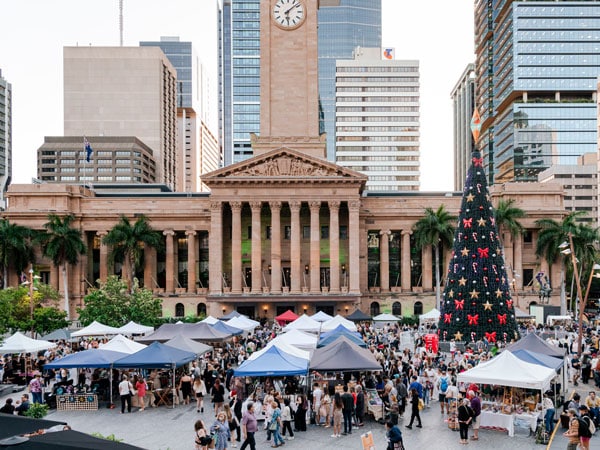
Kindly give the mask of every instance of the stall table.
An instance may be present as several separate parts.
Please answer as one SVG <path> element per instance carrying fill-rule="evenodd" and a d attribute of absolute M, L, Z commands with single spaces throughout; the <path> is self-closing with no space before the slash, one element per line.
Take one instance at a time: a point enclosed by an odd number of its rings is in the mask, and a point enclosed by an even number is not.
<path fill-rule="evenodd" d="M 509 436 L 514 436 L 514 419 L 530 423 L 529 424 L 531 431 L 535 432 L 539 415 L 539 413 L 508 414 L 504 414 L 499 412 L 485 411 L 481 411 L 480 427 L 483 428 L 493 429 L 507 431 Z"/>
<path fill-rule="evenodd" d="M 157 389 L 154 391 L 155 397 L 155 404 L 156 406 L 160 406 L 162 404 L 166 406 L 170 405 L 172 401 L 171 396 L 171 388 L 164 388 L 162 389 Z"/>

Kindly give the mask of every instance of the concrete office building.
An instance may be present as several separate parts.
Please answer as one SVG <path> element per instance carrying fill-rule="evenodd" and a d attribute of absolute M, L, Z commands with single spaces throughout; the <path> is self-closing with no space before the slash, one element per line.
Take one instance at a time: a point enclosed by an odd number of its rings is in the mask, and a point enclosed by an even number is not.
<path fill-rule="evenodd" d="M 6 209 L 5 193 L 11 181 L 12 175 L 12 89 L 11 85 L 2 75 L 1 69 L 0 72 L 0 209 Z"/>
<path fill-rule="evenodd" d="M 471 153 L 474 148 L 473 136 L 470 124 L 473 116 L 475 104 L 475 81 L 474 64 L 468 64 L 465 70 L 452 90 L 451 95 L 453 106 L 453 145 L 454 167 L 454 191 L 460 191 L 464 189 L 468 167 L 471 162 Z"/>
<path fill-rule="evenodd" d="M 382 57 L 382 49 L 357 47 L 353 60 L 338 60 L 336 66 L 336 163 L 368 176 L 367 191 L 419 191 L 420 140 L 419 89 L 419 61 L 390 60 Z"/>
<path fill-rule="evenodd" d="M 205 190 L 200 180 L 201 175 L 220 168 L 220 153 L 216 136 L 208 128 L 207 123 L 209 112 L 209 83 L 207 79 L 206 71 L 191 42 L 180 41 L 178 37 L 161 37 L 160 41 L 140 41 L 140 47 L 159 47 L 167 57 L 177 72 L 177 120 L 178 124 L 177 153 L 177 171 L 178 185 L 186 192 L 193 192 Z"/>
<path fill-rule="evenodd" d="M 88 136 L 90 142 L 97 136 L 135 136 L 152 150 L 157 166 L 157 181 L 165 184 L 174 190 L 184 190 L 177 182 L 177 121 L 176 70 L 161 50 L 155 47 L 64 47 L 64 136 Z"/>
<path fill-rule="evenodd" d="M 67 136 L 63 137 L 45 137 L 43 145 L 38 148 L 37 155 L 37 178 L 43 182 L 48 183 L 82 184 L 101 183 L 117 183 L 121 184 L 130 183 L 156 183 L 157 179 L 156 168 L 156 163 L 151 149 L 134 136 L 89 137 L 93 152 L 88 163 L 83 143 L 83 136 Z"/>
<path fill-rule="evenodd" d="M 537 2 L 505 0 L 498 1 L 478 0 L 475 4 L 476 81 L 476 104 L 482 119 L 481 136 L 477 144 L 482 153 L 490 184 L 514 181 L 536 181 L 538 173 L 553 165 L 574 165 L 581 154 L 597 151 L 598 115 L 596 102 L 597 78 L 600 71 L 600 3 L 583 1 Z"/>

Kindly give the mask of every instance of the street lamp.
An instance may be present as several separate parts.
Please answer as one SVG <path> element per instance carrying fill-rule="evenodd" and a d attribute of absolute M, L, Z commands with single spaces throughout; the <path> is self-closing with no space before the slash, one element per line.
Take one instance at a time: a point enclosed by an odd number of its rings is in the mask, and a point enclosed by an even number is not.
<path fill-rule="evenodd" d="M 22 286 L 29 286 L 30 308 L 31 334 L 32 339 L 33 338 L 34 330 L 34 292 L 36 289 L 34 283 L 34 279 L 40 279 L 40 276 L 34 276 L 33 264 L 32 263 L 28 272 L 29 274 L 29 279 L 21 283 Z"/>
<path fill-rule="evenodd" d="M 579 308 L 578 329 L 578 357 L 580 357 L 582 352 L 583 324 L 584 313 L 588 298 L 589 293 L 591 286 L 592 278 L 600 278 L 600 273 L 594 273 L 600 269 L 600 264 L 595 263 L 592 268 L 588 281 L 585 297 L 581 301 Z"/>

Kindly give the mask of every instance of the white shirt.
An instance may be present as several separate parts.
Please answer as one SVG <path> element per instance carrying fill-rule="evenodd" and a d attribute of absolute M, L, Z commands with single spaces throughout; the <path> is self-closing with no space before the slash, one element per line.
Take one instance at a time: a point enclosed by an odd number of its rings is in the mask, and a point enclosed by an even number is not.
<path fill-rule="evenodd" d="M 129 394 L 131 389 L 132 389 L 130 382 L 128 380 L 124 380 L 120 382 L 118 386 L 119 391 L 119 395 L 127 395 Z"/>

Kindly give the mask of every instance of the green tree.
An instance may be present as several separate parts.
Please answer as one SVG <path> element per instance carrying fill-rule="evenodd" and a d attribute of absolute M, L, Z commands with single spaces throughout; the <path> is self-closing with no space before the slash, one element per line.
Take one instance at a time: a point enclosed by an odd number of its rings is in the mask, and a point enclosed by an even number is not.
<path fill-rule="evenodd" d="M 153 297 L 152 291 L 145 289 L 139 289 L 135 283 L 132 293 L 127 287 L 126 282 L 114 275 L 108 277 L 105 283 L 100 282 L 100 288 L 91 289 L 89 294 L 84 298 L 84 308 L 78 309 L 79 319 L 83 325 L 88 325 L 95 320 L 110 326 L 119 327 L 132 320 L 146 325 L 153 326 L 159 323 L 162 312 L 162 299 Z"/>
<path fill-rule="evenodd" d="M 34 331 L 39 334 L 44 335 L 58 329 L 64 328 L 69 326 L 69 322 L 66 318 L 67 316 L 66 312 L 50 306 L 41 306 L 41 307 L 34 309 Z"/>
<path fill-rule="evenodd" d="M 61 267 L 63 278 L 64 300 L 64 308 L 67 315 L 67 321 L 70 317 L 68 279 L 68 265 L 73 265 L 77 264 L 79 255 L 86 254 L 86 247 L 82 238 L 82 232 L 71 225 L 76 218 L 70 214 L 63 217 L 53 214 L 48 215 L 48 222 L 44 224 L 45 231 L 40 233 L 37 238 L 41 245 L 45 255 L 52 259 L 54 264 Z"/>
<path fill-rule="evenodd" d="M 421 249 L 427 246 L 433 246 L 435 257 L 436 296 L 436 307 L 439 311 L 440 305 L 440 248 L 451 247 L 454 235 L 454 228 L 453 224 L 457 219 L 449 214 L 444 205 L 440 205 L 436 211 L 429 207 L 425 208 L 424 217 L 417 221 L 413 228 L 417 248 Z"/>
<path fill-rule="evenodd" d="M 508 231 L 513 236 L 521 235 L 524 229 L 522 224 L 517 220 L 526 217 L 526 212 L 520 208 L 514 206 L 516 200 L 512 199 L 505 200 L 500 199 L 495 209 L 494 216 L 499 232 L 499 238 L 501 246 L 503 249 L 502 235 L 503 231 Z"/>
<path fill-rule="evenodd" d="M 576 221 L 587 213 L 580 211 L 578 212 L 573 212 L 564 217 L 560 222 L 553 219 L 541 219 L 536 221 L 536 225 L 540 227 L 536 248 L 536 255 L 539 257 L 544 257 L 548 262 L 550 266 L 555 263 L 559 256 L 561 256 L 561 244 L 569 241 L 569 233 L 571 234 L 576 258 L 579 260 L 581 266 L 584 270 L 594 264 L 597 259 L 597 252 L 596 245 L 599 239 L 599 232 L 597 228 L 593 228 L 586 224 L 579 223 Z M 566 314 L 565 277 L 565 263 L 572 272 L 571 258 L 561 258 L 561 314 Z"/>
<path fill-rule="evenodd" d="M 12 267 L 17 273 L 22 272 L 29 263 L 33 262 L 34 258 L 32 242 L 35 232 L 30 228 L 12 223 L 7 219 L 0 219 L 0 264 L 2 268 L 3 288 L 8 288 L 8 269 Z"/>
<path fill-rule="evenodd" d="M 119 221 L 107 234 L 103 239 L 103 243 L 111 246 L 111 260 L 123 263 L 123 278 L 127 280 L 128 289 L 133 293 L 134 285 L 134 278 L 136 271 L 140 268 L 143 261 L 143 252 L 145 247 L 150 247 L 160 251 L 163 246 L 162 235 L 151 227 L 149 219 L 145 216 L 140 216 L 133 225 L 126 216 L 122 215 Z"/>

